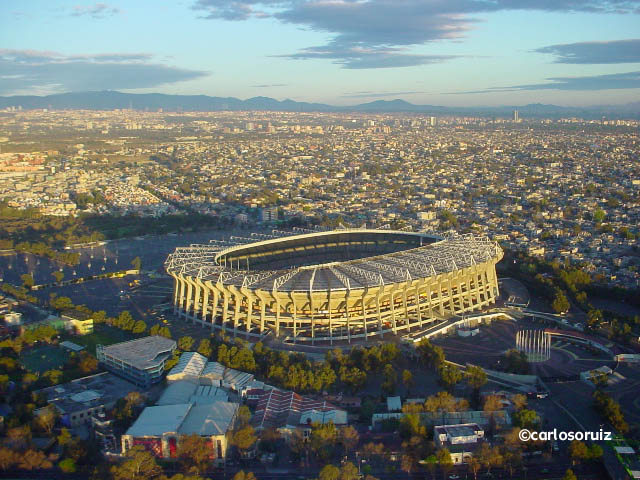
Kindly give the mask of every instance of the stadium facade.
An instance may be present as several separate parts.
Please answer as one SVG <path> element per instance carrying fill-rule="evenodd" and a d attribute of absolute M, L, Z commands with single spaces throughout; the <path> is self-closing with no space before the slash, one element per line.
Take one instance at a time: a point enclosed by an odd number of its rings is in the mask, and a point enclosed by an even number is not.
<path fill-rule="evenodd" d="M 495 265 L 504 256 L 501 247 L 487 238 L 470 235 L 439 237 L 421 233 L 363 228 L 323 231 L 296 229 L 292 232 L 273 231 L 271 235 L 253 233 L 250 238 L 232 237 L 228 240 L 177 248 L 167 259 L 165 267 L 174 280 L 174 311 L 181 317 L 232 333 L 258 337 L 272 333 L 287 342 L 324 343 L 362 341 L 387 333 L 402 334 L 424 328 L 451 315 L 479 310 L 494 303 L 499 293 Z"/>

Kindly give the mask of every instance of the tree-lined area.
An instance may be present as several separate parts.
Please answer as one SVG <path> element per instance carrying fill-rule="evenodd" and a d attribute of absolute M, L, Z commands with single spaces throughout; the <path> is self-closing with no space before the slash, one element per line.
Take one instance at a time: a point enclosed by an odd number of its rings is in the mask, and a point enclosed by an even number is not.
<path fill-rule="evenodd" d="M 63 217 L 42 215 L 37 208 L 18 209 L 10 207 L 3 201 L 0 205 L 0 250 L 12 249 L 21 253 L 30 253 L 44 256 L 68 264 L 78 264 L 78 254 L 58 251 L 66 246 L 112 239 L 151 234 L 161 234 L 179 231 L 191 231 L 197 229 L 228 228 L 230 223 L 219 218 L 195 213 L 167 215 L 158 218 L 152 217 L 142 217 L 134 214 L 120 216 L 87 214 L 82 213 L 76 217 L 71 216 Z"/>
<path fill-rule="evenodd" d="M 571 308 L 572 303 L 587 314 L 586 327 L 595 330 L 606 325 L 608 336 L 615 340 L 626 342 L 632 341 L 632 332 L 640 330 L 640 315 L 630 316 L 615 312 L 598 309 L 591 303 L 590 298 L 605 298 L 625 303 L 640 308 L 640 289 L 626 289 L 607 285 L 605 279 L 598 275 L 591 275 L 582 265 L 571 265 L 557 261 L 547 261 L 543 259 L 529 256 L 522 252 L 506 252 L 505 258 L 497 267 L 500 273 L 520 279 L 538 296 L 547 302 L 556 313 L 567 313 Z"/>

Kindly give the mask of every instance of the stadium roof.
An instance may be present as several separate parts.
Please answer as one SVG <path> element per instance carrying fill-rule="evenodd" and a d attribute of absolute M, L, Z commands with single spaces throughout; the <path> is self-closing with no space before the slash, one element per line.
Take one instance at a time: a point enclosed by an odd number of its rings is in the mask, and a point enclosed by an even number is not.
<path fill-rule="evenodd" d="M 188 247 L 179 247 L 168 258 L 165 265 L 169 272 L 208 281 L 256 289 L 288 291 L 331 290 L 349 290 L 407 281 L 453 271 L 487 261 L 501 254 L 500 246 L 486 238 L 472 235 L 452 236 L 443 240 L 426 234 L 398 231 L 362 229 L 346 229 L 337 231 L 308 233 L 287 237 L 287 232 L 281 232 L 282 238 L 266 235 L 270 239 L 262 240 L 260 234 L 253 238 L 238 238 L 234 244 L 224 243 L 213 243 L 208 245 L 194 244 Z M 297 258 L 318 255 L 312 241 L 325 242 L 333 248 L 342 243 L 349 245 L 349 237 L 362 236 L 357 245 L 375 244 L 378 236 L 386 236 L 389 244 L 404 244 L 395 247 L 398 251 L 356 256 L 353 260 L 329 262 L 319 260 L 317 264 L 277 269 L 253 269 L 241 262 L 228 264 L 225 260 L 228 255 L 261 255 L 277 247 L 282 254 L 294 254 Z M 430 242 L 425 246 L 422 242 L 423 238 Z M 371 237 L 369 242 L 365 236 Z"/>
<path fill-rule="evenodd" d="M 103 354 L 108 355 L 117 359 L 138 369 L 143 370 L 157 365 L 159 356 L 163 357 L 170 353 L 177 345 L 175 341 L 161 336 L 149 336 L 145 337 L 102 347 Z"/>

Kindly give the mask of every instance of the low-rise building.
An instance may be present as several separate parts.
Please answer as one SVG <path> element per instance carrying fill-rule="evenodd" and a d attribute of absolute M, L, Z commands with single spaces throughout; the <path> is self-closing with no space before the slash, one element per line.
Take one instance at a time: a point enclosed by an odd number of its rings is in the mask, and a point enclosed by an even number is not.
<path fill-rule="evenodd" d="M 139 390 L 135 385 L 108 372 L 101 373 L 77 379 L 70 382 L 45 388 L 36 392 L 44 395 L 48 403 L 56 408 L 60 415 L 62 424 L 68 427 L 74 427 L 85 424 L 90 424 L 92 416 L 105 412 L 113 407 L 119 398 L 124 398 L 128 393 Z"/>
<path fill-rule="evenodd" d="M 77 335 L 84 335 L 93 333 L 94 329 L 94 321 L 91 315 L 85 312 L 77 310 L 70 310 L 62 313 L 61 317 L 66 323 L 66 329 L 72 331 Z"/>
<path fill-rule="evenodd" d="M 151 385 L 162 380 L 166 361 L 171 357 L 177 346 L 176 341 L 160 336 L 150 336 L 107 346 L 97 345 L 96 350 L 97 358 L 102 366 L 142 387 L 147 388 Z"/>
<path fill-rule="evenodd" d="M 332 423 L 337 426 L 348 425 L 347 412 L 325 401 L 303 396 L 291 391 L 284 391 L 277 389 L 254 391 L 247 392 L 247 398 L 252 400 L 248 403 L 255 404 L 255 411 L 251 421 L 252 426 L 258 431 L 269 428 L 276 428 L 287 440 L 295 430 L 301 430 L 304 438 L 308 437 L 314 424 L 323 424 Z"/>
<path fill-rule="evenodd" d="M 473 455 L 475 451 L 484 439 L 484 432 L 477 423 L 469 423 L 465 424 L 447 425 L 442 425 L 434 427 L 434 440 L 438 448 L 447 448 L 450 452 L 452 463 L 457 464 L 466 463 Z"/>
<path fill-rule="evenodd" d="M 217 387 L 207 386 L 199 386 L 191 382 L 183 380 L 171 384 L 165 391 L 155 406 L 145 408 L 138 418 L 121 439 L 121 446 L 123 454 L 134 446 L 141 445 L 159 458 L 175 459 L 182 436 L 195 434 L 205 438 L 210 449 L 210 458 L 216 466 L 224 465 L 230 444 L 231 433 L 235 424 L 239 404 L 226 401 Z"/>

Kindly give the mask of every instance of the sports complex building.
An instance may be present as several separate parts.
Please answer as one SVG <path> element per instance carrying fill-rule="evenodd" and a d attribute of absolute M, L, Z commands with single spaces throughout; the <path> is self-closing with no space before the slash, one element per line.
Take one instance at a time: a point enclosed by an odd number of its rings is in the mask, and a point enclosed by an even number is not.
<path fill-rule="evenodd" d="M 174 280 L 174 311 L 181 317 L 233 333 L 256 337 L 273 334 L 287 342 L 324 343 L 362 341 L 387 333 L 402 334 L 418 330 L 454 314 L 479 310 L 494 303 L 498 295 L 498 281 L 494 265 L 504 256 L 501 247 L 487 238 L 470 235 L 439 237 L 422 233 L 361 228 L 326 231 L 296 229 L 287 232 L 274 230 L 271 235 L 253 233 L 250 238 L 232 237 L 228 240 L 177 248 L 167 259 L 165 267 Z"/>

